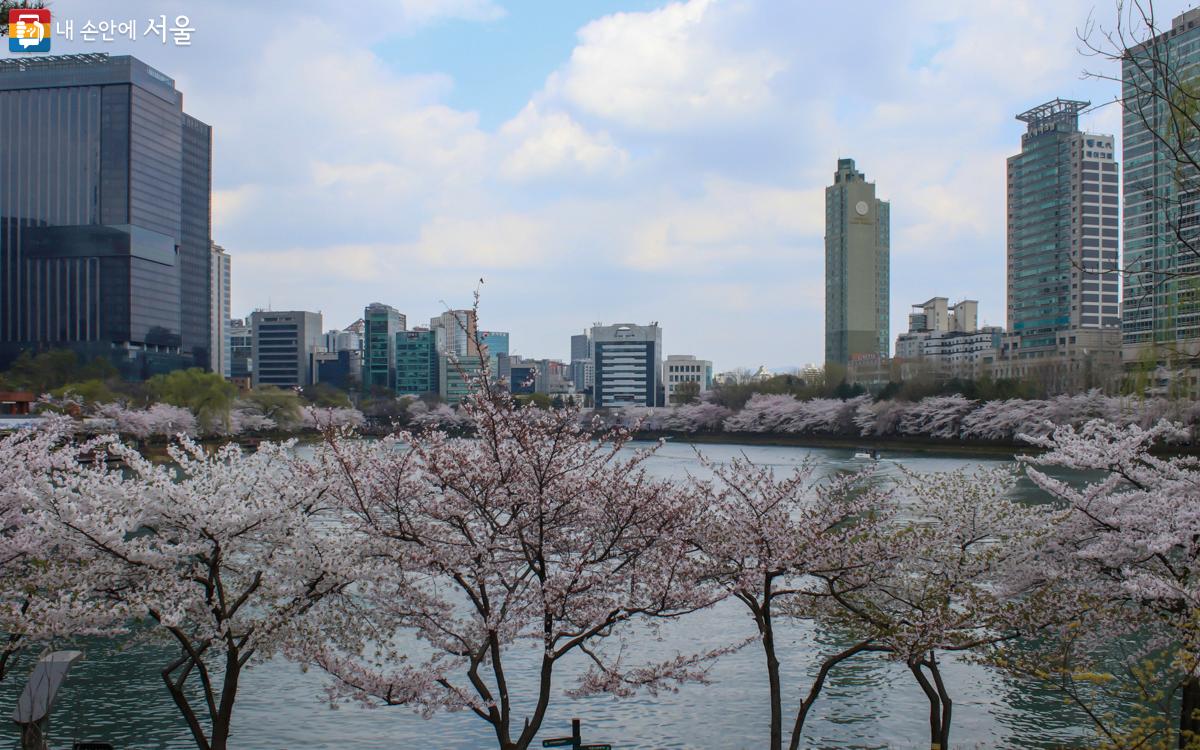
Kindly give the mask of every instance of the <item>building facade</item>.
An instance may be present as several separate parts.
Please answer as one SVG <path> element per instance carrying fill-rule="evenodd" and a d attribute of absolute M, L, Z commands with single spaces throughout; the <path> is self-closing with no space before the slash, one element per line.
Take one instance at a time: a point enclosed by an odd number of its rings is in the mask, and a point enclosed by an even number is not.
<path fill-rule="evenodd" d="M 510 354 L 510 335 L 508 332 L 496 331 L 479 331 L 480 341 L 486 349 L 489 357 L 495 358 L 501 355 L 506 355 Z"/>
<path fill-rule="evenodd" d="M 656 322 L 646 326 L 633 324 L 598 325 L 591 328 L 590 337 L 592 343 L 594 379 L 593 394 L 594 405 L 598 408 L 618 408 L 628 406 L 662 406 L 664 400 L 662 374 L 662 332 Z"/>
<path fill-rule="evenodd" d="M 23 350 L 69 348 L 86 358 L 98 356 L 111 360 L 127 378 L 139 378 L 185 366 L 211 367 L 211 128 L 183 113 L 182 98 L 172 79 L 135 58 L 95 54 L 0 59 L 0 213 L 0 366 L 5 366 Z"/>
<path fill-rule="evenodd" d="M 312 355 L 322 347 L 322 317 L 320 313 L 301 311 L 254 311 L 251 316 L 252 342 L 252 380 L 254 387 L 267 385 L 283 388 L 303 387 L 315 383 L 312 371 Z"/>
<path fill-rule="evenodd" d="M 692 355 L 668 355 L 663 365 L 663 378 L 665 391 L 666 403 L 674 403 L 677 387 L 684 383 L 695 383 L 697 387 L 696 395 L 711 390 L 713 383 L 713 369 L 711 361 L 699 359 Z"/>
<path fill-rule="evenodd" d="M 478 355 L 459 356 L 451 354 L 444 354 L 439 357 L 438 365 L 439 369 L 439 383 L 438 394 L 447 404 L 456 405 L 460 403 L 476 389 L 473 381 L 480 373 L 483 365 L 482 358 Z"/>
<path fill-rule="evenodd" d="M 362 369 L 362 352 L 355 349 L 344 349 L 339 351 L 317 351 L 312 354 L 312 369 L 314 383 L 324 383 L 346 391 L 353 390 L 359 388 Z"/>
<path fill-rule="evenodd" d="M 854 355 L 870 354 L 886 357 L 889 351 L 890 327 L 890 204 L 876 198 L 876 187 L 857 170 L 853 159 L 839 159 L 833 185 L 826 188 L 825 279 L 826 361 L 846 365 Z"/>
<path fill-rule="evenodd" d="M 230 322 L 230 378 L 249 387 L 252 381 L 253 363 L 253 333 L 249 319 L 236 319 Z"/>
<path fill-rule="evenodd" d="M 1180 148 L 1166 100 L 1174 93 L 1191 99 L 1197 68 L 1200 63 L 1200 9 L 1192 9 L 1174 18 L 1169 29 L 1128 52 L 1122 64 L 1123 108 L 1124 284 L 1122 318 L 1122 347 L 1125 368 L 1164 373 L 1168 391 L 1200 398 L 1200 173 L 1171 152 Z M 1193 151 L 1195 146 L 1189 143 L 1184 150 Z M 1168 70 L 1171 80 L 1163 80 Z"/>
<path fill-rule="evenodd" d="M 362 351 L 362 340 L 359 334 L 350 330 L 341 330 L 334 329 L 327 331 L 324 335 L 323 345 L 326 351 L 330 352 L 351 351 Z"/>
<path fill-rule="evenodd" d="M 1008 333 L 1002 346 L 1005 372 L 1019 378 L 1061 367 L 1065 373 L 1074 369 L 1075 343 L 1083 337 L 1097 346 L 1106 346 L 1113 336 L 1093 332 L 1119 329 L 1118 166 L 1113 155 L 1113 137 L 1079 131 L 1078 115 L 1089 103 L 1056 99 L 1016 116 L 1028 126 L 1022 137 L 1021 153 L 1007 159 L 1007 315 Z M 1090 352 L 1108 361 L 1119 361 L 1119 352 Z"/>
<path fill-rule="evenodd" d="M 397 332 L 395 339 L 395 366 L 396 380 L 395 391 L 397 396 L 419 396 L 439 392 L 439 356 L 436 346 L 435 334 L 427 330 Z"/>
<path fill-rule="evenodd" d="M 228 378 L 232 377 L 231 362 L 232 351 L 231 330 L 231 264 L 230 257 L 221 246 L 214 243 L 212 246 L 210 274 L 212 289 L 210 297 L 211 306 L 210 317 L 210 350 L 212 354 L 212 371 Z"/>
<path fill-rule="evenodd" d="M 364 309 L 363 360 L 362 384 L 364 389 L 381 388 L 395 390 L 395 351 L 396 335 L 406 329 L 406 317 L 393 307 L 382 303 L 372 303 Z"/>
<path fill-rule="evenodd" d="M 478 355 L 476 312 L 470 309 L 451 310 L 431 319 L 429 329 L 435 333 L 438 351 L 444 354 L 454 354 L 459 356 Z"/>

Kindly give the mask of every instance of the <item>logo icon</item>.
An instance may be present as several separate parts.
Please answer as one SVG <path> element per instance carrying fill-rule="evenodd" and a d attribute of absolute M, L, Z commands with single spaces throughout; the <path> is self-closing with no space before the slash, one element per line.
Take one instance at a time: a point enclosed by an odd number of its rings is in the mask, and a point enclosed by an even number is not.
<path fill-rule="evenodd" d="M 50 11 L 46 9 L 11 9 L 9 13 L 9 52 L 45 53 L 50 51 L 51 41 Z"/>

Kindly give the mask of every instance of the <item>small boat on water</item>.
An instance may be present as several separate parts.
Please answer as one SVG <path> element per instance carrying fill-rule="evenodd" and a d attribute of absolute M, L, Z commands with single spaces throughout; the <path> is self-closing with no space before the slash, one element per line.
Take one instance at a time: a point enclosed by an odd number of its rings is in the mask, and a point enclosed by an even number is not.
<path fill-rule="evenodd" d="M 867 460 L 879 460 L 880 456 L 878 450 L 874 449 L 867 450 L 856 451 L 853 456 L 854 459 Z"/>

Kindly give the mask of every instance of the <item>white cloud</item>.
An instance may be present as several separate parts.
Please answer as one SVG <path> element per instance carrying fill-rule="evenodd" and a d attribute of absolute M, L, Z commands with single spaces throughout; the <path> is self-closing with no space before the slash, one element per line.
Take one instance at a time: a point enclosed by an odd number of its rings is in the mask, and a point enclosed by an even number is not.
<path fill-rule="evenodd" d="M 750 116 L 770 103 L 770 80 L 784 66 L 783 57 L 774 51 L 724 48 L 712 22 L 717 6 L 712 0 L 693 0 L 672 3 L 649 13 L 618 13 L 592 22 L 579 31 L 579 42 L 565 68 L 550 79 L 547 89 L 589 114 L 630 128 L 654 131 L 673 130 L 688 123 L 724 121 Z"/>
<path fill-rule="evenodd" d="M 566 112 L 543 113 L 536 104 L 530 102 L 518 116 L 504 125 L 500 132 L 502 137 L 514 141 L 515 145 L 500 165 L 500 173 L 504 178 L 519 182 L 552 177 L 591 176 L 613 176 L 624 171 L 629 162 L 629 154 L 615 144 L 607 133 L 589 133 Z"/>

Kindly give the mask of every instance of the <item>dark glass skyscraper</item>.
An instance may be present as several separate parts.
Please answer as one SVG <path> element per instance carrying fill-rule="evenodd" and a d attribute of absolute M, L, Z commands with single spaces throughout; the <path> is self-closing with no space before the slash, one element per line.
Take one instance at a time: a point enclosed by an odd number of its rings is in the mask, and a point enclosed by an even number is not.
<path fill-rule="evenodd" d="M 171 79 L 133 57 L 90 54 L 0 60 L 0 366 L 9 362 L 22 350 L 72 348 L 85 358 L 100 356 L 112 359 L 126 376 L 135 378 L 188 365 L 209 366 L 211 151 L 211 128 L 182 112 L 182 96 Z"/>

